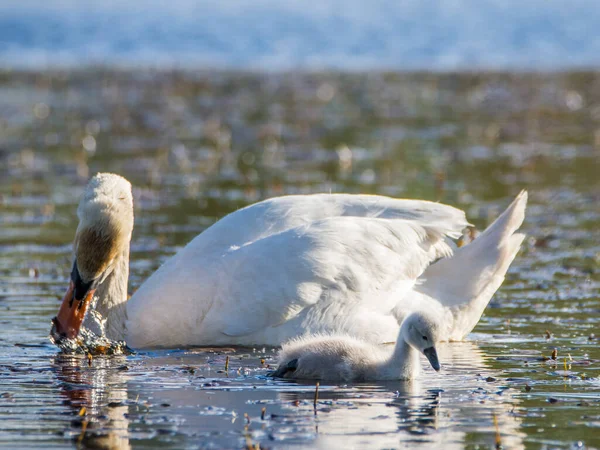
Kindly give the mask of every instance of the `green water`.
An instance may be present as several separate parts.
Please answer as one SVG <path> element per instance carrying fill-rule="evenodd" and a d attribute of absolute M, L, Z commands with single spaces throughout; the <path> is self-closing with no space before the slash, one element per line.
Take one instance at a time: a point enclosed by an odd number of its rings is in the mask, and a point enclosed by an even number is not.
<path fill-rule="evenodd" d="M 258 444 L 262 448 L 543 448 L 600 448 L 600 404 L 600 298 L 600 73 L 532 74 L 266 74 L 206 72 L 121 72 L 98 69 L 73 73 L 0 72 L 0 446 L 8 448 L 241 448 Z M 530 201 L 523 229 L 529 236 L 506 279 L 467 342 L 440 348 L 441 374 L 427 369 L 419 381 L 340 386 L 322 385 L 315 414 L 314 385 L 279 382 L 265 377 L 273 349 L 182 350 L 143 352 L 127 357 L 84 359 L 60 356 L 47 339 L 50 323 L 67 286 L 78 199 L 89 177 L 99 171 L 112 171 L 127 177 L 134 185 L 136 223 L 132 244 L 131 291 L 180 247 L 224 214 L 261 199 L 277 195 L 319 192 L 359 192 L 439 200 L 465 209 L 472 223 L 483 229 L 523 187 L 529 190 Z M 226 354 L 231 357 L 230 371 L 224 372 Z M 557 348 L 557 360 L 545 360 Z"/>

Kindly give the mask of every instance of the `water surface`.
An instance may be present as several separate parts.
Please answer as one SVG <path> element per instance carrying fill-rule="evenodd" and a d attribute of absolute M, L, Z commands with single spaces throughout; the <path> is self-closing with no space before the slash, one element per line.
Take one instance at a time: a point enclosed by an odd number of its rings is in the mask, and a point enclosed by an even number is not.
<path fill-rule="evenodd" d="M 271 75 L 225 72 L 127 72 L 98 70 L 72 73 L 0 72 L 0 446 L 8 448 L 239 448 L 258 445 L 263 448 L 467 448 L 600 448 L 600 352 L 598 348 L 600 295 L 600 76 L 592 73 L 518 75 L 502 74 L 285 74 Z M 529 235 L 505 282 L 467 342 L 443 346 L 439 351 L 443 369 L 439 375 L 425 366 L 423 378 L 412 383 L 398 382 L 320 386 L 318 402 L 314 407 L 315 384 L 274 381 L 266 377 L 274 349 L 180 349 L 140 352 L 132 356 L 87 358 L 61 355 L 47 340 L 50 321 L 67 286 L 78 199 L 88 178 L 99 170 L 124 174 L 134 185 L 136 224 L 132 243 L 131 292 L 171 254 L 220 217 L 236 208 L 274 195 L 319 192 L 365 192 L 443 201 L 466 209 L 470 220 L 483 229 L 523 187 L 531 192 L 524 231 Z"/>

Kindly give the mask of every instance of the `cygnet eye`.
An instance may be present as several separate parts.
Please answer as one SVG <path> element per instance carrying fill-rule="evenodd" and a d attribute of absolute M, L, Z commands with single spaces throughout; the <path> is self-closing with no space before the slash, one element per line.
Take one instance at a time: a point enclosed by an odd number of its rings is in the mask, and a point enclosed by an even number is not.
<path fill-rule="evenodd" d="M 427 341 L 428 340 L 427 336 L 422 336 L 425 341 Z"/>

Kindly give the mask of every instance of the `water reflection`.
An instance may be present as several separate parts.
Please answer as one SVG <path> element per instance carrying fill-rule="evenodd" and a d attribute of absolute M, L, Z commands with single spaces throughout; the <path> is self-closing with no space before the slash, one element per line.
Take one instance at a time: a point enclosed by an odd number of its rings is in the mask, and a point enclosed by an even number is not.
<path fill-rule="evenodd" d="M 157 436 L 184 444 L 202 441 L 208 445 L 230 445 L 232 437 L 242 446 L 249 442 L 266 446 L 275 442 L 290 444 L 302 443 L 319 448 L 330 448 L 343 442 L 347 448 L 392 447 L 421 444 L 438 448 L 458 449 L 470 444 L 495 445 L 497 432 L 505 448 L 524 448 L 519 419 L 512 414 L 519 400 L 501 401 L 502 387 L 492 386 L 485 380 L 497 375 L 490 369 L 480 348 L 473 342 L 442 344 L 438 351 L 444 367 L 440 375 L 428 369 L 424 360 L 424 377 L 410 382 L 392 382 L 336 386 L 324 383 L 320 388 L 317 409 L 313 407 L 315 386 L 269 379 L 264 376 L 268 369 L 259 369 L 263 357 L 240 351 L 229 353 L 233 365 L 227 374 L 223 369 L 224 353 L 189 351 L 140 355 L 133 364 L 124 357 L 96 358 L 89 364 L 85 358 L 59 355 L 52 360 L 64 402 L 72 407 L 74 418 L 69 436 L 75 441 L 94 448 L 129 449 L 133 440 L 147 440 Z M 85 416 L 77 416 L 83 406 L 87 411 Z M 494 425 L 494 415 L 498 424 L 497 431 Z"/>
<path fill-rule="evenodd" d="M 479 381 L 494 374 L 487 366 L 483 353 L 477 345 L 471 342 L 442 344 L 439 349 L 440 360 L 444 361 L 442 371 L 439 375 L 426 370 L 424 378 L 412 382 L 392 383 L 370 387 L 364 386 L 365 390 L 377 388 L 395 392 L 392 400 L 385 402 L 369 399 L 356 409 L 337 409 L 327 417 L 327 427 L 322 427 L 317 443 L 320 448 L 329 448 L 341 439 L 355 448 L 363 448 L 367 443 L 375 447 L 401 447 L 423 444 L 430 448 L 464 449 L 466 445 L 479 444 L 489 448 L 496 444 L 495 416 L 498 423 L 498 431 L 502 445 L 506 448 L 524 448 L 524 433 L 520 431 L 520 421 L 511 415 L 517 401 L 502 403 L 493 398 L 496 394 L 482 388 Z"/>
<path fill-rule="evenodd" d="M 126 358 L 116 356 L 109 358 L 102 357 L 89 361 L 79 356 L 61 354 L 53 358 L 52 364 L 56 369 L 56 376 L 59 382 L 60 393 L 64 398 L 63 404 L 70 406 L 73 410 L 72 430 L 66 434 L 79 444 L 83 445 L 87 448 L 126 450 L 131 448 L 129 441 L 128 400 L 127 393 Z"/>

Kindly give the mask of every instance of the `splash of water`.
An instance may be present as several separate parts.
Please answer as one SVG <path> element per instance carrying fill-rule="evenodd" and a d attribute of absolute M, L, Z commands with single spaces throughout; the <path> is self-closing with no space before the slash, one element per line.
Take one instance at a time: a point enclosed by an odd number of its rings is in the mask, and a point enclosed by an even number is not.
<path fill-rule="evenodd" d="M 134 353 L 127 345 L 125 341 L 118 341 L 107 338 L 105 332 L 105 326 L 106 320 L 95 310 L 91 310 L 86 318 L 85 324 L 81 329 L 77 337 L 73 338 L 67 338 L 61 335 L 57 331 L 55 321 L 53 321 L 49 336 L 50 341 L 60 349 L 61 353 L 70 354 L 101 355 L 126 355 Z"/>

